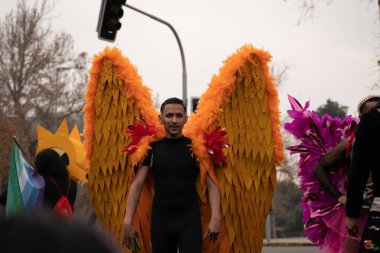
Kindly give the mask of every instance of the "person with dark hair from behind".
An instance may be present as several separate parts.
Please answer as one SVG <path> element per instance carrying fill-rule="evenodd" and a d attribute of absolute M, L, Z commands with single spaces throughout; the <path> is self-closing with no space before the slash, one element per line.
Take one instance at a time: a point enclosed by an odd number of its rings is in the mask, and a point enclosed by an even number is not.
<path fill-rule="evenodd" d="M 37 172 L 44 177 L 45 183 L 44 198 L 43 196 L 42 207 L 45 209 L 51 210 L 55 210 L 57 204 L 63 196 L 66 196 L 71 207 L 71 210 L 73 210 L 74 204 L 76 198 L 77 192 L 77 184 L 74 180 L 69 178 L 69 175 L 67 167 L 70 161 L 66 153 L 60 149 L 56 148 L 50 148 L 41 151 L 37 155 L 35 161 L 35 167 Z"/>
<path fill-rule="evenodd" d="M 351 165 L 349 170 L 349 174 L 346 209 L 346 226 L 348 233 L 354 236 L 358 233 L 358 229 L 359 225 L 358 218 L 360 216 L 363 194 L 368 176 L 371 175 L 373 182 L 373 195 L 374 197 L 367 222 L 365 226 L 360 245 L 360 252 L 376 252 L 380 251 L 380 101 L 377 106 L 362 116 L 356 132 Z"/>
<path fill-rule="evenodd" d="M 68 220 L 59 218 L 43 211 L 39 213 L 32 213 L 9 217 L 6 219 L 0 219 L 0 251 L 3 253 L 81 253 L 89 252 L 94 253 L 119 253 L 114 247 L 100 231 L 94 231 L 80 223 L 73 223 Z"/>

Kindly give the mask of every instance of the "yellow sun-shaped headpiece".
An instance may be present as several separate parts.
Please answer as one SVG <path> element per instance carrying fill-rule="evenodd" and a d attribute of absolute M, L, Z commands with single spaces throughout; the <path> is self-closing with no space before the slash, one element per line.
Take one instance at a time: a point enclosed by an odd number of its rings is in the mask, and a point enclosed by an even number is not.
<path fill-rule="evenodd" d="M 38 154 L 41 151 L 45 149 L 51 148 L 63 150 L 67 154 L 69 158 L 69 162 L 68 169 L 70 175 L 74 180 L 78 181 L 82 181 L 83 183 L 87 183 L 87 172 L 88 172 L 85 168 L 85 155 L 84 146 L 81 140 L 79 131 L 77 126 L 75 125 L 70 134 L 69 133 L 68 126 L 65 118 L 61 123 L 55 134 L 53 134 L 42 126 L 37 126 L 38 140 L 38 145 L 36 153 Z"/>

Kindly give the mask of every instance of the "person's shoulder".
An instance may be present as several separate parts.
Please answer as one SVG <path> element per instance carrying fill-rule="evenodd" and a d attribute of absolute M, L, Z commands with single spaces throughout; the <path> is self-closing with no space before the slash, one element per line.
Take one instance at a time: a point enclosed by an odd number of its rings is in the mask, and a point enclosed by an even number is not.
<path fill-rule="evenodd" d="M 165 138 L 161 138 L 161 139 L 156 140 L 150 143 L 149 145 L 149 149 L 147 151 L 148 154 L 152 152 L 154 150 L 162 146 L 162 144 L 163 146 L 165 142 Z"/>
<path fill-rule="evenodd" d="M 160 143 L 164 142 L 166 138 L 164 137 L 162 138 L 161 138 L 152 142 L 151 145 L 153 144 Z"/>
<path fill-rule="evenodd" d="M 348 143 L 349 139 L 350 138 L 344 138 L 346 139 L 342 139 L 333 149 L 338 150 L 344 150 L 346 147 Z"/>
<path fill-rule="evenodd" d="M 152 148 L 157 145 L 159 145 L 159 144 L 164 142 L 165 138 L 161 138 L 161 139 L 156 140 L 150 143 L 150 147 Z"/>
<path fill-rule="evenodd" d="M 191 144 L 192 142 L 192 140 L 190 138 L 183 136 L 183 139 L 186 144 Z"/>
<path fill-rule="evenodd" d="M 370 115 L 376 116 L 380 116 L 380 108 L 376 107 L 374 108 L 373 108 L 367 113 Z"/>
<path fill-rule="evenodd" d="M 366 113 L 362 115 L 360 122 L 372 121 L 376 120 L 377 122 L 380 118 L 380 113 L 379 108 L 374 108 L 372 109 Z"/>
<path fill-rule="evenodd" d="M 73 178 L 69 178 L 71 184 L 73 185 L 77 185 L 77 180 L 76 182 Z"/>

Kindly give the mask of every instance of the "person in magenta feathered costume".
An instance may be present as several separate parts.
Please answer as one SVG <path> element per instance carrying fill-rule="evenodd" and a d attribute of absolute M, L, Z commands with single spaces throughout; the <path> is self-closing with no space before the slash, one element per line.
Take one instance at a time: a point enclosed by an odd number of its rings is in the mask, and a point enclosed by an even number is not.
<path fill-rule="evenodd" d="M 303 220 L 306 237 L 324 252 L 339 253 L 347 252 L 352 253 L 358 252 L 360 239 L 368 212 L 364 206 L 360 222 L 360 229 L 358 237 L 351 237 L 347 232 L 345 226 L 345 207 L 348 177 L 348 168 L 354 133 L 359 120 L 349 116 L 343 119 L 333 118 L 327 114 L 319 117 L 315 111 L 308 110 L 309 102 L 303 107 L 295 98 L 288 96 L 292 109 L 287 112 L 293 120 L 283 126 L 286 130 L 299 140 L 299 144 L 287 148 L 292 154 L 300 154 L 298 173 L 300 180 L 300 187 L 304 192 L 301 206 L 303 210 Z M 358 107 L 360 115 L 371 108 L 373 101 L 378 101 L 380 97 L 368 96 L 360 102 Z"/>

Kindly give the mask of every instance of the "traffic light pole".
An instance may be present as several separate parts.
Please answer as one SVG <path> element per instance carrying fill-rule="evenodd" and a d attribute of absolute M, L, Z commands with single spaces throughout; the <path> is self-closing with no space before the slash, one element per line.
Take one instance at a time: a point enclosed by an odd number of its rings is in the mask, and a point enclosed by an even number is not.
<path fill-rule="evenodd" d="M 125 3 L 124 6 L 128 7 L 128 8 L 140 13 L 153 19 L 169 27 L 174 34 L 180 49 L 182 64 L 183 71 L 182 76 L 182 91 L 183 101 L 186 107 L 188 103 L 187 98 L 187 80 L 186 65 L 184 51 L 179 37 L 176 31 L 172 25 L 166 21 L 159 18 L 155 16 L 136 8 L 130 5 Z"/>

